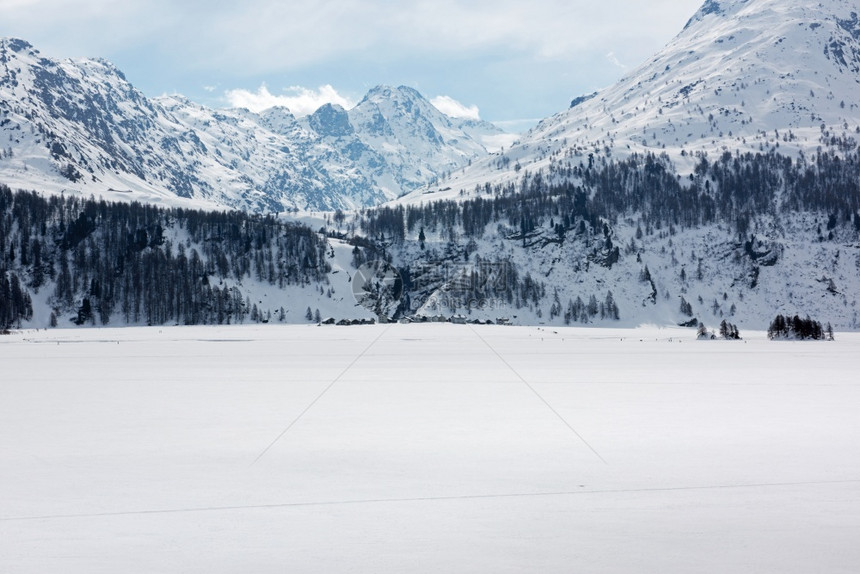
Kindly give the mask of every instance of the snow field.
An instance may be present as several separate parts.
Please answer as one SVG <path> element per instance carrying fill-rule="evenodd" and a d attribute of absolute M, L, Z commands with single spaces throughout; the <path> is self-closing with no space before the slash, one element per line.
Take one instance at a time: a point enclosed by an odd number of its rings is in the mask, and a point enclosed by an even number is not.
<path fill-rule="evenodd" d="M 852 572 L 860 560 L 860 476 L 858 412 L 860 387 L 854 374 L 860 334 L 838 334 L 836 343 L 771 343 L 760 333 L 743 332 L 746 342 L 696 341 L 694 330 L 647 328 L 625 330 L 474 327 L 442 324 L 356 327 L 258 326 L 29 331 L 0 338 L 0 570 L 11 572 L 652 572 Z"/>

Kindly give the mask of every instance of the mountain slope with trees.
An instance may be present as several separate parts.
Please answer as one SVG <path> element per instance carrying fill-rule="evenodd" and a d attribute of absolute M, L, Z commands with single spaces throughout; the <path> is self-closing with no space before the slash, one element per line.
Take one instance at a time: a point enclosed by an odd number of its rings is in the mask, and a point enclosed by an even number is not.
<path fill-rule="evenodd" d="M 709 0 L 667 47 L 615 85 L 593 95 L 575 99 L 569 109 L 541 123 L 506 152 L 478 162 L 447 179 L 361 217 L 363 229 L 402 241 L 401 266 L 428 258 L 430 238 L 446 245 L 445 252 L 514 262 L 520 274 L 541 278 L 548 296 L 510 311 L 530 321 L 559 323 L 558 309 L 579 309 L 578 303 L 611 291 L 623 321 L 715 325 L 728 317 L 745 327 L 766 328 L 775 313 L 812 315 L 825 318 L 839 329 L 858 328 L 857 301 L 860 286 L 860 109 L 852 96 L 860 85 L 860 27 L 854 3 L 844 0 L 781 2 L 774 0 Z"/>

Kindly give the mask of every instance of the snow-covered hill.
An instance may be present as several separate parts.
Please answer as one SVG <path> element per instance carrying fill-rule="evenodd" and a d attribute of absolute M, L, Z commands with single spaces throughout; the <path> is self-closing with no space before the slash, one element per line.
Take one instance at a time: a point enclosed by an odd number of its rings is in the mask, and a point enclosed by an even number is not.
<path fill-rule="evenodd" d="M 372 205 L 408 192 L 487 154 L 482 138 L 495 128 L 485 125 L 473 138 L 474 128 L 460 129 L 458 121 L 441 114 L 416 91 L 405 88 L 376 88 L 350 113 L 328 106 L 300 122 L 287 109 L 271 109 L 257 115 L 246 110 L 213 110 L 178 96 L 149 99 L 135 89 L 118 69 L 104 60 L 54 60 L 44 57 L 24 40 L 2 39 L 0 47 L 0 179 L 11 186 L 57 192 L 65 190 L 116 198 L 175 203 L 181 197 L 196 205 L 226 207 L 257 211 L 351 208 Z"/>
<path fill-rule="evenodd" d="M 860 104 L 855 97 L 860 89 L 860 20 L 857 3 L 851 0 L 707 0 L 681 32 L 663 50 L 614 85 L 594 94 L 574 99 L 570 108 L 540 123 L 504 155 L 485 159 L 440 185 L 416 193 L 409 199 L 421 201 L 428 190 L 437 193 L 432 197 L 459 196 L 460 189 L 470 193 L 476 185 L 515 181 L 525 172 L 550 171 L 569 163 L 576 165 L 591 158 L 622 158 L 633 153 L 668 153 L 682 174 L 691 172 L 695 154 L 707 153 L 713 158 L 727 152 L 776 152 L 791 157 L 814 154 L 820 148 L 841 152 L 855 150 L 860 136 Z M 451 188 L 447 194 L 438 188 Z"/>

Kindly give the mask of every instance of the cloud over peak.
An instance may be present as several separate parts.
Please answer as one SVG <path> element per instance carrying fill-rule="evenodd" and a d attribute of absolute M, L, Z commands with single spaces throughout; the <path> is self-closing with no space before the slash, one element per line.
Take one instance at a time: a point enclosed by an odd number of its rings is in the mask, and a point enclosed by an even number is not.
<path fill-rule="evenodd" d="M 467 106 L 448 96 L 442 95 L 429 100 L 436 109 L 448 116 L 454 118 L 460 118 L 476 120 L 480 120 L 479 108 L 475 105 Z"/>
<path fill-rule="evenodd" d="M 258 113 L 274 107 L 286 107 L 297 117 L 303 117 L 311 114 L 324 105 L 329 103 L 339 105 L 347 109 L 354 107 L 355 103 L 346 97 L 339 94 L 335 88 L 330 85 L 324 85 L 314 90 L 299 86 L 293 86 L 285 89 L 283 95 L 272 94 L 264 83 L 256 92 L 243 89 L 237 89 L 225 91 L 225 97 L 231 107 L 238 108 L 246 108 L 253 112 Z"/>

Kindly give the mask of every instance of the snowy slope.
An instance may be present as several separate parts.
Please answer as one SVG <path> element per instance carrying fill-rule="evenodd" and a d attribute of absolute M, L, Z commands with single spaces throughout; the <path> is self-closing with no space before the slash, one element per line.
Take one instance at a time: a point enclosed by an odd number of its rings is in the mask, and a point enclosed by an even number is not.
<path fill-rule="evenodd" d="M 860 86 L 860 21 L 857 4 L 850 0 L 803 0 L 787 2 L 776 0 L 708 0 L 689 22 L 683 31 L 655 56 L 614 85 L 594 95 L 575 99 L 571 108 L 543 121 L 502 156 L 485 159 L 430 191 L 451 187 L 450 193 L 438 193 L 433 197 L 458 196 L 460 190 L 472 191 L 477 184 L 515 181 L 526 170 L 534 172 L 567 162 L 578 164 L 589 157 L 622 158 L 632 153 L 668 153 L 682 173 L 691 171 L 691 155 L 701 152 L 711 154 L 776 151 L 789 157 L 813 153 L 820 147 L 840 151 L 856 149 L 860 135 L 860 105 L 855 98 Z M 410 197 L 418 202 L 425 190 Z"/>
<path fill-rule="evenodd" d="M 4 152 L 0 167 L 3 180 L 11 185 L 54 191 L 73 189 L 122 193 L 133 189 L 149 199 L 191 195 L 195 190 L 187 166 L 180 163 L 186 153 L 190 155 L 198 144 L 178 122 L 131 87 L 119 71 L 104 61 L 58 62 L 42 58 L 33 47 L 21 40 L 1 40 L 0 45 L 0 141 Z M 160 149 L 173 148 L 175 155 L 162 154 Z M 197 187 L 200 195 L 208 194 L 211 190 Z"/>
<path fill-rule="evenodd" d="M 411 190 L 488 153 L 480 139 L 489 132 L 487 126 L 474 139 L 412 89 L 374 89 L 352 114 L 349 140 L 339 139 L 335 132 L 321 128 L 326 110 L 301 123 L 286 109 L 270 109 L 258 115 L 244 110 L 212 110 L 179 96 L 149 99 L 133 87 L 118 69 L 103 60 L 50 60 L 23 40 L 2 39 L 0 47 L 0 179 L 11 186 L 57 192 L 65 190 L 116 198 L 175 202 L 175 198 L 193 199 L 197 205 L 229 207 L 255 211 L 352 208 L 376 204 Z"/>

